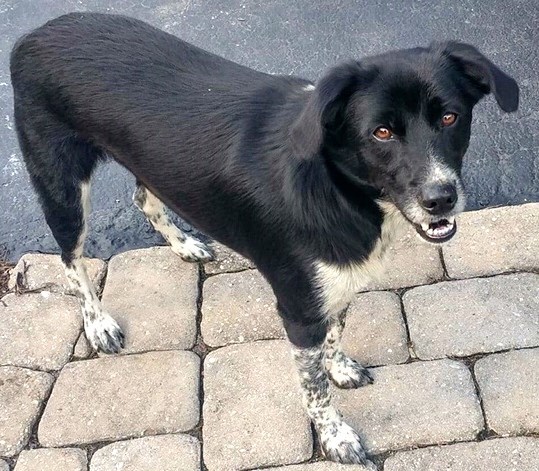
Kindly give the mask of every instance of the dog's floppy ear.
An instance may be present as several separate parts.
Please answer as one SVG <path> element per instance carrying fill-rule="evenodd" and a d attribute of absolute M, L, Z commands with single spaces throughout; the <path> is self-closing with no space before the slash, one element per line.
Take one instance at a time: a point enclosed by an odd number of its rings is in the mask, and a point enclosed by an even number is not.
<path fill-rule="evenodd" d="M 315 155 L 319 152 L 328 129 L 337 127 L 351 95 L 356 90 L 363 70 L 358 62 L 347 62 L 332 69 L 320 79 L 296 122 L 292 125 L 291 136 L 295 152 L 299 157 L 307 159 Z"/>
<path fill-rule="evenodd" d="M 443 52 L 448 55 L 460 65 L 464 73 L 470 78 L 483 94 L 492 93 L 501 109 L 506 112 L 512 112 L 518 110 L 519 98 L 519 88 L 515 80 L 501 70 L 482 54 L 473 46 L 455 41 L 449 41 L 441 44 Z"/>

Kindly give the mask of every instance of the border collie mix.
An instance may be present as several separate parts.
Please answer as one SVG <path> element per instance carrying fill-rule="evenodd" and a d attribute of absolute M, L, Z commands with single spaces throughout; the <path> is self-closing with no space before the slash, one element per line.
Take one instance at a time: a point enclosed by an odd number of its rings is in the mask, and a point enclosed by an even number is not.
<path fill-rule="evenodd" d="M 181 258 L 195 263 L 212 259 L 212 249 L 174 226 L 166 216 L 165 205 L 202 231 L 253 261 L 272 287 L 296 362 L 306 410 L 316 429 L 326 457 L 337 462 L 369 465 L 357 433 L 346 423 L 331 402 L 330 380 L 340 388 L 356 388 L 373 382 L 367 370 L 343 353 L 340 344 L 348 304 L 353 294 L 381 270 L 384 251 L 399 225 L 411 225 L 427 242 L 440 243 L 449 240 L 456 232 L 455 216 L 465 208 L 460 166 L 469 143 L 473 107 L 484 95 L 492 93 L 503 112 L 518 109 L 518 84 L 470 45 L 457 42 L 434 43 L 429 47 L 395 51 L 341 64 L 327 71 L 316 85 L 297 77 L 268 75 L 218 57 L 137 20 L 115 15 L 72 13 L 53 20 L 17 41 L 10 58 L 17 132 L 26 165 L 52 233 L 59 244 L 68 277 L 81 302 L 85 333 L 93 348 L 108 353 L 120 351 L 125 339 L 117 323 L 104 311 L 81 261 L 89 211 L 90 177 L 97 164 L 111 157 L 131 171 L 138 179 L 133 201 Z"/>

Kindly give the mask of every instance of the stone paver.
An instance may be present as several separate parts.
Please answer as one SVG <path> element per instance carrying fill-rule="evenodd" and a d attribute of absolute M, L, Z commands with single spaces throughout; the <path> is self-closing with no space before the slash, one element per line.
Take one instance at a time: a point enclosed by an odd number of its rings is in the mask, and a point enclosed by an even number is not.
<path fill-rule="evenodd" d="M 65 448 L 63 449 L 36 449 L 23 451 L 19 457 L 14 471 L 87 471 L 87 458 L 86 453 L 82 450 Z"/>
<path fill-rule="evenodd" d="M 203 431 L 204 459 L 209 471 L 233 470 L 301 462 L 309 458 L 312 453 L 312 439 L 310 425 L 302 407 L 297 378 L 289 346 L 286 341 L 275 340 L 225 347 L 210 353 L 204 363 L 204 386 L 205 398 L 203 411 L 204 423 Z"/>
<path fill-rule="evenodd" d="M 530 349 L 510 352 L 494 355 L 478 360 L 475 365 L 475 372 L 481 393 L 488 426 L 500 435 L 528 433 L 539 433 L 539 349 Z"/>
<path fill-rule="evenodd" d="M 527 437 L 509 438 L 495 439 L 477 443 L 462 443 L 440 447 L 431 447 L 412 451 L 400 452 L 386 460 L 384 466 L 384 471 L 537 471 L 539 467 L 539 439 Z"/>
<path fill-rule="evenodd" d="M 198 386 L 199 382 L 199 359 L 194 353 L 182 351 L 167 351 L 125 356 L 109 357 L 70 363 L 62 370 L 46 407 L 38 429 L 38 439 L 43 446 L 59 446 L 80 444 L 138 436 L 187 431 L 197 424 L 199 416 Z"/>
<path fill-rule="evenodd" d="M 204 269 L 206 274 L 210 275 L 228 272 L 237 272 L 242 270 L 255 268 L 254 262 L 238 254 L 222 244 L 215 242 L 211 244 L 216 256 L 214 261 L 204 264 Z"/>
<path fill-rule="evenodd" d="M 92 348 L 87 340 L 84 332 L 82 332 L 79 337 L 77 341 L 73 350 L 73 359 L 76 360 L 85 359 L 89 357 L 93 352 Z"/>
<path fill-rule="evenodd" d="M 210 278 L 205 281 L 203 288 L 202 321 L 201 326 L 202 337 L 207 344 L 214 347 L 228 344 L 263 339 L 284 337 L 282 323 L 277 313 L 275 297 L 268 283 L 257 270 L 247 270 L 239 273 L 218 275 Z"/>
<path fill-rule="evenodd" d="M 105 308 L 117 321 L 123 329 L 126 336 L 126 346 L 122 353 L 129 353 L 153 350 L 186 349 L 193 347 L 196 336 L 196 315 L 198 291 L 198 265 L 184 262 L 167 247 L 154 247 L 154 248 L 131 251 L 114 257 L 110 261 L 106 284 L 103 294 L 103 303 Z"/>
<path fill-rule="evenodd" d="M 414 229 L 410 228 L 397 237 L 394 242 L 387 250 L 384 261 L 385 269 L 378 280 L 368 283 L 362 291 L 395 289 L 426 284 L 442 279 L 444 274 L 438 247 L 421 239 Z"/>
<path fill-rule="evenodd" d="M 163 436 L 148 437 L 115 443 L 106 446 L 96 451 L 91 460 L 90 471 L 200 471 L 200 446 L 196 438 L 184 435 L 161 435 Z"/>
<path fill-rule="evenodd" d="M 403 300 L 411 337 L 417 356 L 422 359 L 430 359 L 448 356 L 461 356 L 498 351 L 511 348 L 539 346 L 539 275 L 531 274 L 511 274 L 482 279 L 473 279 L 438 283 L 434 285 L 415 288 L 405 294 Z"/>
<path fill-rule="evenodd" d="M 395 293 L 383 292 L 373 292 L 358 295 L 349 307 L 346 325 L 343 336 L 343 347 L 346 353 L 366 366 L 391 364 L 405 362 L 409 357 L 405 325 L 402 317 L 399 297 Z"/>
<path fill-rule="evenodd" d="M 18 366 L 48 370 L 57 370 L 64 366 L 70 359 L 74 347 L 82 328 L 82 322 L 78 300 L 74 297 L 47 291 L 19 296 L 12 294 L 5 296 L 0 306 L 0 364 Z"/>
<path fill-rule="evenodd" d="M 302 406 L 296 371 L 290 352 L 281 323 L 270 286 L 249 261 L 217 243 L 217 261 L 204 265 L 201 330 L 203 340 L 211 347 L 222 347 L 207 354 L 202 371 L 203 396 L 199 397 L 200 358 L 189 350 L 196 340 L 199 266 L 184 263 L 165 246 L 127 252 L 111 259 L 103 294 L 104 306 L 127 332 L 126 355 L 90 359 L 92 352 L 83 334 L 77 299 L 64 294 L 67 285 L 59 256 L 25 255 L 11 276 L 11 286 L 25 265 L 25 288 L 39 292 L 7 295 L 0 304 L 0 366 L 0 385 L 0 457 L 17 459 L 14 471 L 62 470 L 77 471 L 202 471 L 201 450 L 207 471 L 265 470 L 300 471 L 364 471 L 361 466 L 344 466 L 323 461 L 310 462 L 314 447 L 310 424 Z M 539 203 L 513 208 L 496 209 L 464 214 L 459 220 L 459 235 L 443 250 L 448 272 L 454 280 L 445 282 L 439 248 L 425 243 L 410 228 L 388 250 L 386 274 L 365 288 L 375 292 L 357 294 L 350 307 L 342 344 L 347 354 L 370 367 L 376 383 L 350 392 L 334 388 L 335 401 L 348 423 L 358 431 L 369 454 L 392 452 L 383 465 L 385 471 L 534 471 L 539 469 L 539 257 L 538 229 Z M 61 447 L 113 442 L 95 451 L 88 468 L 86 450 L 71 448 L 41 448 L 23 451 L 44 406 L 37 437 L 40 447 Z M 474 370 L 487 421 L 485 425 L 472 375 L 464 363 L 446 358 L 478 354 L 493 353 L 475 362 Z M 105 263 L 91 259 L 88 264 L 93 281 L 99 286 L 107 269 Z M 501 436 L 534 435 L 476 441 L 484 426 Z M 203 397 L 202 444 L 188 433 L 200 423 L 200 397 Z M 416 286 L 402 296 L 410 340 L 398 295 L 384 290 Z M 61 370 L 47 405 L 43 406 L 54 381 L 53 375 L 28 369 Z M 416 361 L 409 363 L 409 339 Z M 8 463 L 0 459 L 0 471 L 9 471 Z M 508 271 L 532 272 L 498 275 Z M 464 279 L 495 274 L 490 278 Z"/>
<path fill-rule="evenodd" d="M 65 274 L 64 268 L 59 255 L 41 254 L 34 253 L 23 255 L 11 273 L 8 285 L 9 289 L 14 289 L 17 277 L 19 273 L 23 274 L 24 280 L 24 287 L 29 290 L 34 290 L 45 289 L 53 291 L 69 291 L 69 284 Z M 98 259 L 93 259 L 85 258 L 85 265 L 89 276 L 95 287 L 99 286 L 106 270 L 106 264 L 102 261 Z"/>
<path fill-rule="evenodd" d="M 517 206 L 488 209 L 465 213 L 458 217 L 458 234 L 453 240 L 443 247 L 443 255 L 449 276 L 453 278 L 466 278 L 477 276 L 496 274 L 515 270 L 524 271 L 535 270 L 539 268 L 539 239 L 537 229 L 539 225 L 539 203 L 533 203 Z"/>
<path fill-rule="evenodd" d="M 336 392 L 337 401 L 346 420 L 359 432 L 368 451 L 375 453 L 415 446 L 474 439 L 483 426 L 483 420 L 478 400 L 475 394 L 474 385 L 469 371 L 462 363 L 449 360 L 440 360 L 429 362 L 417 362 L 405 365 L 387 366 L 370 370 L 374 377 L 374 384 L 355 390 Z"/>
<path fill-rule="evenodd" d="M 33 426 L 41 409 L 42 404 L 46 397 L 53 382 L 53 377 L 47 373 L 32 371 L 27 369 L 8 366 L 0 368 L 0 456 L 11 457 L 19 453 L 27 443 Z"/>

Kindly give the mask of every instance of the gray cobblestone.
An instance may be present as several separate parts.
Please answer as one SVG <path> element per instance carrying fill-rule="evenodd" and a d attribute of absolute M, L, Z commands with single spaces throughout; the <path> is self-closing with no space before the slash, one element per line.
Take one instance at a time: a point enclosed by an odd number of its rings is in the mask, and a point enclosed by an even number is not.
<path fill-rule="evenodd" d="M 250 260 L 243 257 L 220 243 L 215 242 L 210 246 L 214 249 L 216 256 L 215 260 L 204 265 L 205 273 L 210 274 L 208 275 L 230 272 L 237 272 L 242 270 L 255 268 L 254 263 Z"/>
<path fill-rule="evenodd" d="M 483 420 L 478 399 L 475 394 L 474 386 L 470 373 L 462 363 L 448 360 L 429 361 L 400 365 L 394 365 L 371 369 L 374 379 L 374 384 L 354 390 L 336 392 L 337 402 L 346 419 L 359 433 L 367 450 L 375 453 L 415 446 L 474 439 L 483 426 Z"/>
<path fill-rule="evenodd" d="M 14 289 L 18 274 L 22 274 L 24 281 L 24 287 L 29 290 L 34 290 L 45 289 L 52 291 L 69 291 L 69 286 L 61 259 L 59 255 L 41 254 L 25 254 L 21 258 L 11 273 L 8 285 L 9 289 Z M 99 285 L 106 271 L 106 265 L 102 260 L 86 258 L 85 263 L 90 279 L 96 287 Z"/>
<path fill-rule="evenodd" d="M 526 437 L 487 440 L 479 443 L 461 443 L 440 447 L 434 447 L 397 453 L 396 455 L 387 459 L 384 465 L 384 471 L 537 471 L 539 467 L 539 439 Z"/>
<path fill-rule="evenodd" d="M 358 295 L 348 308 L 347 323 L 343 336 L 343 346 L 346 353 L 366 366 L 373 365 L 384 365 L 404 362 L 409 358 L 405 325 L 402 317 L 399 297 L 395 293 L 383 292 L 373 292 Z"/>
<path fill-rule="evenodd" d="M 53 377 L 47 373 L 33 371 L 23 368 L 7 366 L 0 368 L 0 456 L 12 457 L 18 454 L 27 444 L 33 426 L 36 421 L 44 401 L 53 383 Z"/>
<path fill-rule="evenodd" d="M 47 370 L 56 370 L 62 368 L 70 359 L 74 347 L 82 328 L 82 323 L 78 301 L 73 297 L 47 291 L 19 296 L 12 294 L 5 296 L 0 306 L 0 364 L 26 367 Z"/>
<path fill-rule="evenodd" d="M 200 445 L 194 437 L 183 435 L 162 435 L 153 437 L 147 437 L 114 443 L 101 448 L 93 455 L 90 466 L 90 471 L 200 471 Z"/>
<path fill-rule="evenodd" d="M 403 297 L 410 333 L 416 354 L 422 359 L 430 359 L 448 356 L 466 356 L 478 353 L 487 353 L 512 348 L 539 346 L 539 275 L 531 274 L 514 274 L 482 279 L 473 279 L 439 283 L 434 285 L 418 287 L 406 293 Z"/>
<path fill-rule="evenodd" d="M 533 349 L 508 352 L 489 356 L 477 361 L 475 365 L 475 371 L 482 397 L 488 425 L 494 431 L 502 435 L 511 434 L 539 433 L 539 348 Z"/>
<path fill-rule="evenodd" d="M 198 266 L 184 262 L 167 247 L 154 247 L 154 248 L 131 251 L 113 257 L 110 262 L 103 298 L 104 307 L 116 320 L 123 329 L 126 336 L 126 346 L 122 353 L 128 353 L 152 350 L 187 349 L 194 345 L 196 334 L 196 306 L 198 294 Z"/>
<path fill-rule="evenodd" d="M 209 354 L 205 359 L 204 374 L 204 389 L 205 393 L 203 438 L 204 448 L 204 459 L 209 471 L 224 471 L 300 462 L 309 458 L 312 453 L 312 439 L 310 425 L 301 403 L 297 377 L 288 342 L 276 340 L 224 347 Z"/>
<path fill-rule="evenodd" d="M 93 351 L 90 345 L 87 340 L 84 331 L 79 336 L 77 341 L 73 350 L 73 359 L 75 360 L 86 359 L 91 355 Z"/>
<path fill-rule="evenodd" d="M 87 471 L 87 458 L 86 454 L 83 450 L 66 448 L 62 449 L 45 449 L 41 449 L 25 450 L 20 454 L 14 471 Z"/>
<path fill-rule="evenodd" d="M 489 275 L 518 270 L 523 271 L 539 270 L 539 238 L 536 231 L 539 226 L 539 202 L 517 206 L 488 209 L 465 213 L 460 216 L 458 222 L 459 227 L 457 236 L 443 248 L 444 259 L 449 276 L 453 278 L 467 278 L 477 276 Z"/>
<path fill-rule="evenodd" d="M 257 270 L 247 270 L 239 273 L 229 274 L 224 274 L 212 277 L 205 281 L 203 290 L 202 318 L 201 327 L 202 337 L 207 344 L 214 347 L 234 343 L 263 339 L 283 337 L 282 323 L 276 311 L 276 301 L 270 286 Z"/>
<path fill-rule="evenodd" d="M 62 370 L 46 407 L 38 429 L 38 438 L 42 445 L 52 447 L 81 444 L 139 436 L 188 431 L 198 423 L 199 413 L 198 384 L 199 380 L 199 359 L 194 353 L 182 351 L 169 351 L 102 358 L 71 363 Z"/>

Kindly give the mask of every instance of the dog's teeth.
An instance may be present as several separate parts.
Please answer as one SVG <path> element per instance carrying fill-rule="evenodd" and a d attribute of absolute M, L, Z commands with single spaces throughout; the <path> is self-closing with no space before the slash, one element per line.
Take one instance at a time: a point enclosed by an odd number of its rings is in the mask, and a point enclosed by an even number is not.
<path fill-rule="evenodd" d="M 424 231 L 427 232 L 429 231 L 429 224 L 427 223 L 422 223 L 421 226 Z"/>
<path fill-rule="evenodd" d="M 451 225 L 453 225 L 455 221 L 455 217 L 453 216 L 451 217 L 450 217 L 447 219 L 449 223 L 449 225 L 453 226 Z"/>

